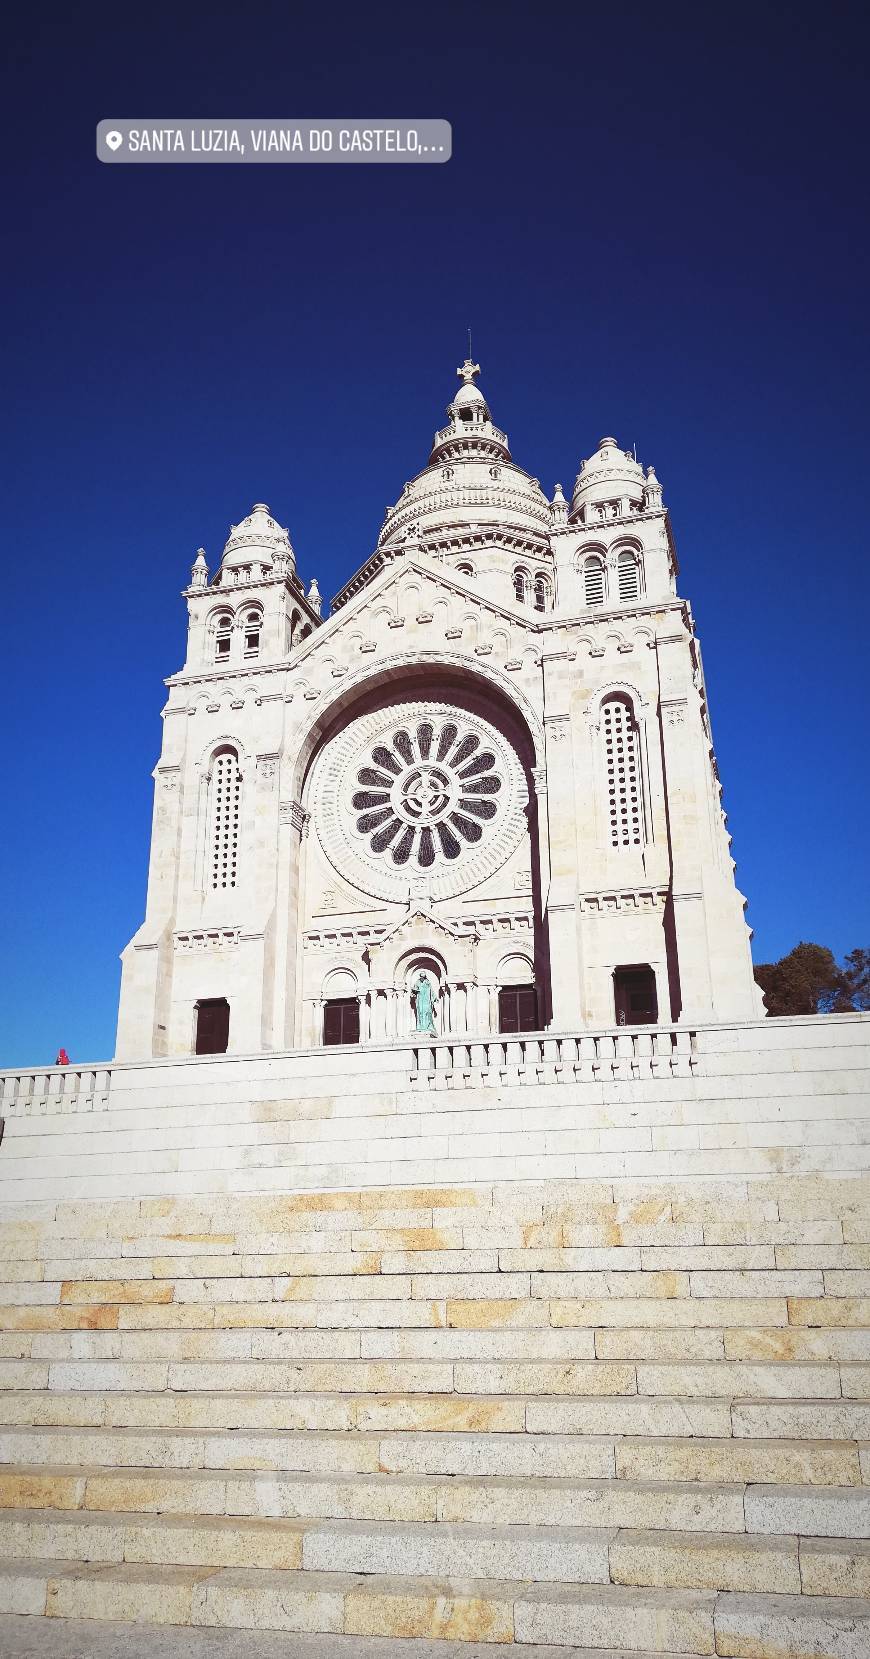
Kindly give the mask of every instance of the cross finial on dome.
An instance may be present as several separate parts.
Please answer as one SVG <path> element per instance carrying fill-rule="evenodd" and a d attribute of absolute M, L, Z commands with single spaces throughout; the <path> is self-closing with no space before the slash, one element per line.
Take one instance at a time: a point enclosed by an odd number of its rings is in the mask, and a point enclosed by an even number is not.
<path fill-rule="evenodd" d="M 479 364 L 474 363 L 470 355 L 466 359 L 462 367 L 457 368 L 457 374 L 462 380 L 464 385 L 468 385 L 473 384 L 476 377 L 481 372 Z"/>

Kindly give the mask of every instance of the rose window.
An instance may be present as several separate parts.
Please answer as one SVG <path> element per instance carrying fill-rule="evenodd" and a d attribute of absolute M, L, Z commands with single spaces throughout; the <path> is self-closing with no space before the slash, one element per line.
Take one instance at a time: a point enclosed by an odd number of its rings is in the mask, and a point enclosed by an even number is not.
<path fill-rule="evenodd" d="M 486 824 L 496 818 L 498 807 L 496 799 L 503 787 L 495 756 L 481 736 L 456 721 L 423 721 L 398 728 L 387 740 L 373 745 L 364 765 L 358 768 L 351 802 L 357 834 L 366 839 L 373 854 L 386 854 L 395 866 L 413 865 L 426 870 L 442 860 L 455 861 L 464 849 L 481 842 Z"/>
<path fill-rule="evenodd" d="M 312 813 L 321 844 L 337 871 L 361 890 L 390 899 L 407 899 L 409 885 L 421 886 L 437 898 L 468 891 L 502 866 L 527 831 L 525 812 L 528 796 L 523 769 L 513 745 L 496 726 L 472 709 L 465 711 L 451 704 L 407 700 L 359 716 L 340 731 L 319 756 L 311 791 Z"/>

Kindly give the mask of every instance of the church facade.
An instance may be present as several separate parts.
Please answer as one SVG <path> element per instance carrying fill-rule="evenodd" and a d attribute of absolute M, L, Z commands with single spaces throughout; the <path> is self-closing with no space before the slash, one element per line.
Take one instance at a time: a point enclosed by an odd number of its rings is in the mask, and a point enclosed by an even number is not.
<path fill-rule="evenodd" d="M 316 583 L 300 584 L 289 534 L 262 503 L 232 530 L 213 579 L 200 551 L 185 595 L 190 621 L 185 666 L 168 680 L 162 752 L 157 765 L 146 918 L 124 952 L 117 1059 L 135 1061 L 203 1053 L 247 1054 L 433 1037 L 749 1020 L 763 1016 L 721 800 L 700 651 L 689 604 L 677 593 L 677 556 L 658 478 L 608 436 L 581 465 L 570 501 L 557 484 L 551 500 L 513 459 L 467 361 L 426 464 L 387 512 L 375 550 L 335 597 L 325 620 Z"/>

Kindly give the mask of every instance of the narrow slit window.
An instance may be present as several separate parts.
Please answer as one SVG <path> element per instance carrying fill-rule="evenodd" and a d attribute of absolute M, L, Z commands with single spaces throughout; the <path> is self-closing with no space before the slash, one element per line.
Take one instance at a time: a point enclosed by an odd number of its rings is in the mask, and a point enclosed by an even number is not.
<path fill-rule="evenodd" d="M 619 555 L 618 564 L 618 586 L 620 603 L 628 603 L 637 600 L 640 596 L 640 576 L 638 560 L 634 553 L 626 550 Z"/>
<path fill-rule="evenodd" d="M 646 841 L 638 732 L 631 708 L 623 697 L 612 697 L 604 703 L 602 711 L 602 740 L 604 744 L 609 838 L 614 847 L 641 847 Z"/>
<path fill-rule="evenodd" d="M 241 777 L 237 753 L 229 749 L 220 752 L 214 759 L 211 780 L 212 807 L 211 816 L 209 885 L 212 890 L 224 890 L 238 885 L 240 822 Z"/>
<path fill-rule="evenodd" d="M 526 572 L 521 569 L 514 571 L 513 583 L 515 600 L 520 604 L 526 604 L 527 579 Z"/>
<path fill-rule="evenodd" d="M 585 602 L 587 606 L 603 605 L 605 598 L 605 578 L 603 562 L 597 557 L 587 559 L 584 568 L 584 584 Z"/>
<path fill-rule="evenodd" d="M 544 575 L 539 573 L 535 578 L 534 589 L 534 603 L 536 611 L 545 612 L 549 607 L 549 596 L 550 592 L 548 578 Z"/>

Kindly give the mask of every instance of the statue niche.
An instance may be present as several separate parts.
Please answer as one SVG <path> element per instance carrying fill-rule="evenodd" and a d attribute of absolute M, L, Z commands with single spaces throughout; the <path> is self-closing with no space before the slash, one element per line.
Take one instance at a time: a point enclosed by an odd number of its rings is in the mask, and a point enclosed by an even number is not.
<path fill-rule="evenodd" d="M 415 1032 L 422 1035 L 436 1035 L 434 1002 L 431 984 L 426 974 L 421 970 L 413 985 L 411 994 L 415 1017 Z"/>

